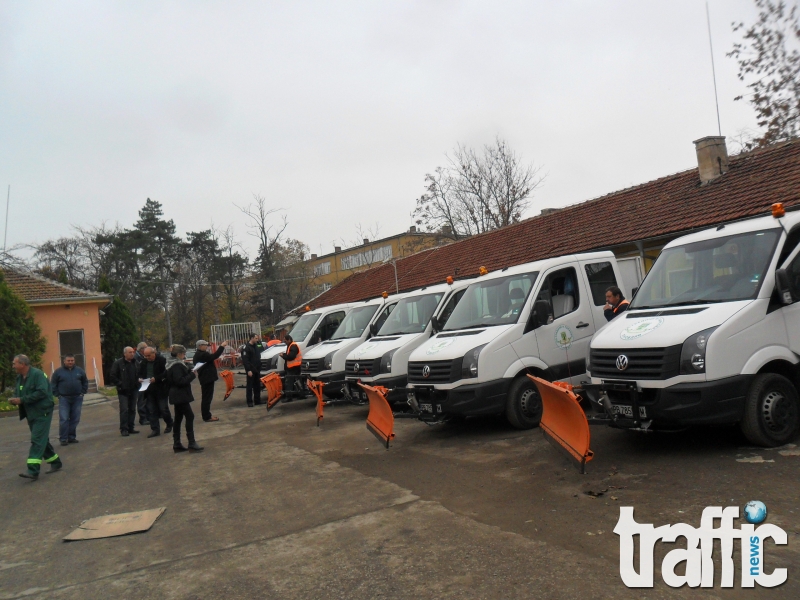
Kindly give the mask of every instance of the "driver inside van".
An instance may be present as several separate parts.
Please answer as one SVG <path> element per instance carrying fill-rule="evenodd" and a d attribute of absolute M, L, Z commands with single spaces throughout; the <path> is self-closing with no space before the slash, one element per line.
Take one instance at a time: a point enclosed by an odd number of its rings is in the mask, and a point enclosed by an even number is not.
<path fill-rule="evenodd" d="M 514 287 L 509 290 L 509 307 L 506 313 L 502 314 L 502 318 L 507 318 L 520 313 L 524 303 L 525 295 L 522 289 L 518 287 Z"/>

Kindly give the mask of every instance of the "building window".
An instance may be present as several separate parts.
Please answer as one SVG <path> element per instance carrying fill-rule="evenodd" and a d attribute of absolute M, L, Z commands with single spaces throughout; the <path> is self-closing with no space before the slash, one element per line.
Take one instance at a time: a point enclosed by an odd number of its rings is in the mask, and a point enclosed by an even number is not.
<path fill-rule="evenodd" d="M 313 267 L 313 273 L 315 277 L 326 275 L 330 274 L 331 270 L 331 264 L 330 261 L 318 264 Z"/>
<path fill-rule="evenodd" d="M 341 258 L 341 270 L 350 270 L 365 266 L 369 266 L 380 263 L 384 261 L 392 258 L 393 254 L 391 245 L 368 250 Z"/>
<path fill-rule="evenodd" d="M 322 286 L 322 291 L 325 292 L 331 289 L 332 285 L 331 283 L 323 283 Z"/>

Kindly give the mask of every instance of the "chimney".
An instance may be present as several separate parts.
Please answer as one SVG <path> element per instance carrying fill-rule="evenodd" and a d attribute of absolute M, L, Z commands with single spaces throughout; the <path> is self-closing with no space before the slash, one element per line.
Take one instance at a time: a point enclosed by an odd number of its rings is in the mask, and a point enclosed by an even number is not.
<path fill-rule="evenodd" d="M 416 233 L 416 226 L 411 226 L 409 230 L 410 233 Z"/>
<path fill-rule="evenodd" d="M 452 230 L 451 229 L 450 225 L 443 225 L 441 228 L 441 230 L 442 234 L 447 235 L 451 235 Z"/>
<path fill-rule="evenodd" d="M 366 238 L 363 239 L 363 244 L 366 245 L 370 244 L 369 243 L 369 240 Z"/>
<path fill-rule="evenodd" d="M 312 253 L 311 256 L 311 258 L 312 260 L 317 259 L 317 254 Z"/>
<path fill-rule="evenodd" d="M 342 250 L 343 249 L 339 246 L 335 246 L 334 251 L 336 253 L 340 253 Z"/>
<path fill-rule="evenodd" d="M 704 185 L 716 179 L 728 171 L 729 160 L 724 136 L 708 136 L 692 142 L 695 144 L 698 163 L 698 167 L 701 184 Z"/>

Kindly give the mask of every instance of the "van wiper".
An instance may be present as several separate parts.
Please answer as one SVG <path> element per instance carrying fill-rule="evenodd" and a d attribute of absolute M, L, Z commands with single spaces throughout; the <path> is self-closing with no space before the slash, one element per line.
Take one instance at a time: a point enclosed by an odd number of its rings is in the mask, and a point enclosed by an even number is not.
<path fill-rule="evenodd" d="M 476 324 L 468 326 L 460 327 L 453 329 L 446 329 L 443 331 L 456 331 L 472 329 L 488 327 L 500 325 L 502 324 L 496 323 L 489 324 L 483 323 L 485 324 Z"/>
<path fill-rule="evenodd" d="M 718 299 L 716 300 L 689 300 L 673 303 L 666 304 L 663 308 L 668 308 L 678 306 L 682 306 L 704 304 L 710 304 L 724 302 L 728 300 Z"/>

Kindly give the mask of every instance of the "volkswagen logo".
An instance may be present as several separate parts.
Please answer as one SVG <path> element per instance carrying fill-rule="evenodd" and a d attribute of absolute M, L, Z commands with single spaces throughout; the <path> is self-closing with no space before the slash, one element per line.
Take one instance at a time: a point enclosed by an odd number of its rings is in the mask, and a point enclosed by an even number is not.
<path fill-rule="evenodd" d="M 428 378 L 430 375 L 430 368 L 428 365 L 424 365 L 422 369 L 422 375 L 424 378 Z"/>
<path fill-rule="evenodd" d="M 625 371 L 629 365 L 629 361 L 627 355 L 619 355 L 616 360 L 616 365 L 617 369 L 621 371 Z"/>
<path fill-rule="evenodd" d="M 305 366 L 307 370 L 310 369 L 310 362 L 308 361 L 306 361 Z"/>
<path fill-rule="evenodd" d="M 354 372 L 358 373 L 360 365 L 357 363 L 355 363 L 353 368 Z"/>

